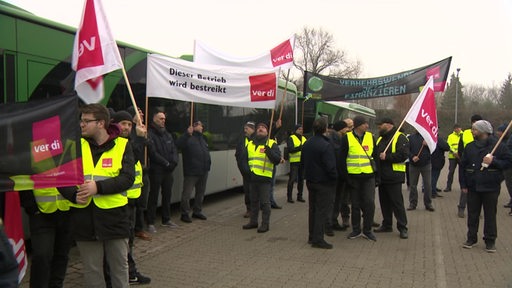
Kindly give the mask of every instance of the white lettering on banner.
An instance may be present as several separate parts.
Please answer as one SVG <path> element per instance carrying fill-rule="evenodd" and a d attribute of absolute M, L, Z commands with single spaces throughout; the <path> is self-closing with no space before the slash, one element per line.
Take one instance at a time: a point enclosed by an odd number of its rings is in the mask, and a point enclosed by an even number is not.
<path fill-rule="evenodd" d="M 276 58 L 274 58 L 271 60 L 275 63 L 280 62 L 286 59 L 293 59 L 293 54 L 294 53 L 290 52 L 285 55 L 280 56 Z"/>
<path fill-rule="evenodd" d="M 421 109 L 421 117 L 425 119 L 425 120 L 429 126 L 433 134 L 437 136 L 438 132 L 438 127 L 436 126 L 435 125 L 434 121 L 433 121 L 428 113 L 423 109 Z"/>
<path fill-rule="evenodd" d="M 251 91 L 254 96 L 263 97 L 274 97 L 275 93 L 275 90 L 271 90 L 273 89 L 266 91 L 257 90 L 259 91 Z"/>
<path fill-rule="evenodd" d="M 95 49 L 95 43 L 96 37 L 94 36 L 90 38 L 90 43 L 85 40 L 81 41 L 83 42 L 79 44 L 79 52 L 78 56 L 80 57 L 84 52 L 85 48 L 87 48 L 87 50 L 92 51 Z"/>
<path fill-rule="evenodd" d="M 54 140 L 54 142 L 50 144 L 46 144 L 36 145 L 34 146 L 34 150 L 36 153 L 49 151 L 52 150 L 57 150 L 61 148 L 61 145 L 59 140 Z"/>

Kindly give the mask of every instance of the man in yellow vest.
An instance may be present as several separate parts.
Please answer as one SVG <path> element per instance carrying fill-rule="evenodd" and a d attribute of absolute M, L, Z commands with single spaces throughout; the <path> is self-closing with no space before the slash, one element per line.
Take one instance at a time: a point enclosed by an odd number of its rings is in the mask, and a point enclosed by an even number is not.
<path fill-rule="evenodd" d="M 450 148 L 448 156 L 449 162 L 449 168 L 446 187 L 442 192 L 450 192 L 452 188 L 453 178 L 456 168 L 459 162 L 458 146 L 461 136 L 461 132 L 462 130 L 459 124 L 454 124 L 453 131 L 447 138 L 447 142 Z"/>
<path fill-rule="evenodd" d="M 402 132 L 398 132 L 392 119 L 386 117 L 377 122 L 380 136 L 377 141 L 377 149 L 379 153 L 380 164 L 379 169 L 379 199 L 383 220 L 381 226 L 375 229 L 374 232 L 393 232 L 393 213 L 397 221 L 397 228 L 400 234 L 400 238 L 404 239 L 408 239 L 408 234 L 406 210 L 404 204 L 404 199 L 402 193 L 402 185 L 405 181 L 405 161 L 408 157 L 409 145 L 407 138 Z"/>
<path fill-rule="evenodd" d="M 294 203 L 292 195 L 293 188 L 294 182 L 297 182 L 297 186 L 298 192 L 297 197 L 297 201 L 302 202 L 306 202 L 303 198 L 304 175 L 300 165 L 301 157 L 301 151 L 303 146 L 306 141 L 306 137 L 303 134 L 303 128 L 301 124 L 296 124 L 294 129 L 294 133 L 288 138 L 287 143 L 287 147 L 289 154 L 289 161 L 290 167 L 289 178 L 287 186 L 287 203 Z"/>
<path fill-rule="evenodd" d="M 458 152 L 459 158 L 463 156 L 462 155 L 466 146 L 470 143 L 474 141 L 474 137 L 471 128 L 476 121 L 483 120 L 482 116 L 481 116 L 477 114 L 473 114 L 470 119 L 471 123 L 471 127 L 470 128 L 463 131 L 459 141 L 458 148 Z M 467 204 L 467 193 L 463 193 L 461 189 L 458 207 L 458 217 L 460 218 L 464 218 L 466 214 L 464 214 Z"/>
<path fill-rule="evenodd" d="M 136 284 L 148 284 L 152 281 L 150 278 L 141 274 L 137 268 L 133 256 L 134 239 L 137 234 L 140 239 L 147 240 L 151 240 L 151 236 L 144 231 L 135 232 L 137 214 L 141 218 L 143 214 L 140 210 L 147 205 L 145 205 L 139 202 L 142 193 L 143 177 L 143 172 L 141 162 L 145 159 L 139 159 L 135 153 L 135 146 L 144 151 L 144 145 L 138 145 L 138 143 L 144 143 L 144 139 L 146 135 L 147 131 L 145 126 L 142 122 L 137 125 L 135 138 L 144 138 L 142 139 L 130 139 L 132 135 L 133 121 L 134 117 L 126 111 L 120 110 L 115 113 L 112 118 L 112 122 L 118 124 L 121 130 L 120 137 L 122 137 L 130 140 L 133 149 L 136 162 L 135 169 L 135 180 L 132 186 L 127 192 L 129 212 L 130 222 L 130 230 L 128 258 L 129 272 L 129 281 L 131 285 Z M 143 155 L 138 155 L 143 158 Z"/>
<path fill-rule="evenodd" d="M 279 164 L 281 160 L 281 153 L 277 144 L 274 140 L 268 138 L 268 126 L 263 123 L 256 124 L 256 134 L 247 146 L 247 160 L 248 169 L 251 171 L 249 188 L 250 192 L 251 205 L 250 212 L 250 223 L 243 225 L 243 229 L 258 229 L 257 233 L 264 233 L 268 231 L 271 211 L 270 202 L 270 189 L 271 189 L 274 166 Z M 258 227 L 258 219 L 260 207 L 262 211 L 262 218 L 261 225 Z"/>
<path fill-rule="evenodd" d="M 89 104 L 81 107 L 80 125 L 83 137 L 81 141 L 83 169 L 85 182 L 77 187 L 59 188 L 60 192 L 73 202 L 70 214 L 71 230 L 82 260 L 84 272 L 85 283 L 86 287 L 104 287 L 103 261 L 105 257 L 110 269 L 112 287 L 129 287 L 128 263 L 127 259 L 128 249 L 128 239 L 130 235 L 130 225 L 127 196 L 126 192 L 133 185 L 135 178 L 135 162 L 131 146 L 127 139 L 119 137 L 120 130 L 118 126 L 110 122 L 110 116 L 107 108 L 100 104 Z"/>
<path fill-rule="evenodd" d="M 69 259 L 68 254 L 71 247 L 71 238 L 69 222 L 69 216 L 70 202 L 62 196 L 56 188 L 44 188 L 31 191 L 20 191 L 20 197 L 21 205 L 29 217 L 29 224 L 32 247 L 31 265 L 30 272 L 30 287 L 62 287 L 66 273 L 67 265 Z"/>
<path fill-rule="evenodd" d="M 352 231 L 348 236 L 349 239 L 354 239 L 362 236 L 371 241 L 376 241 L 376 237 L 371 231 L 375 210 L 375 191 L 377 164 L 379 154 L 375 148 L 375 140 L 372 134 L 367 131 L 369 127 L 366 119 L 359 115 L 353 118 L 354 127 L 352 132 L 347 133 L 341 140 L 341 170 L 347 183 L 347 189 L 349 189 L 352 203 L 351 215 Z M 361 230 L 361 211 L 362 213 L 363 221 L 362 232 Z"/>

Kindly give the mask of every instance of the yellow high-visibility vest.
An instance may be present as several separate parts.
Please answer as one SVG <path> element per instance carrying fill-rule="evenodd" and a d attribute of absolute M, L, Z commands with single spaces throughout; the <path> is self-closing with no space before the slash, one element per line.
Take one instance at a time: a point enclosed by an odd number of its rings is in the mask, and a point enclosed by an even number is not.
<path fill-rule="evenodd" d="M 374 146 L 372 133 L 365 132 L 362 143 L 356 138 L 353 133 L 347 133 L 348 145 L 348 153 L 346 161 L 348 174 L 370 174 L 375 172 L 371 166 L 370 158 L 373 153 Z M 365 147 L 366 149 L 362 148 Z"/>
<path fill-rule="evenodd" d="M 133 184 L 129 189 L 127 192 L 127 197 L 130 199 L 137 199 L 140 197 L 141 193 L 141 188 L 143 185 L 143 174 L 142 166 L 139 160 L 136 164 L 135 167 L 135 180 Z"/>
<path fill-rule="evenodd" d="M 466 145 L 474 141 L 474 139 L 473 135 L 471 131 L 471 129 L 465 129 L 462 136 L 463 146 L 465 149 Z"/>
<path fill-rule="evenodd" d="M 299 146 L 304 144 L 306 140 L 306 137 L 303 136 L 302 139 L 300 139 L 294 134 L 290 136 L 293 142 L 294 147 L 292 148 L 295 148 Z M 295 151 L 297 152 L 289 153 L 289 162 L 292 163 L 300 162 L 301 156 L 301 151 Z"/>
<path fill-rule="evenodd" d="M 118 136 L 115 140 L 115 144 L 114 148 L 104 152 L 94 167 L 93 159 L 89 143 L 83 138 L 81 141 L 84 176 L 85 180 L 104 180 L 118 176 L 122 167 L 122 160 L 128 140 Z M 120 207 L 125 205 L 128 203 L 126 190 L 124 192 L 113 194 L 95 194 L 92 198 L 96 206 L 103 209 L 110 209 Z M 91 200 L 90 198 L 86 204 L 78 204 L 72 203 L 72 207 L 82 208 L 86 207 L 90 204 Z"/>
<path fill-rule="evenodd" d="M 272 178 L 273 171 L 274 165 L 266 156 L 265 151 L 265 145 L 260 145 L 256 146 L 252 140 L 247 144 L 248 156 L 248 162 L 251 172 L 259 176 L 267 177 Z M 268 141 L 268 146 L 271 147 L 276 142 L 270 138 Z"/>
<path fill-rule="evenodd" d="M 406 167 L 405 162 L 400 162 L 402 163 L 392 163 L 392 170 L 395 171 L 400 172 L 404 172 L 406 171 Z M 396 152 L 396 145 L 398 141 L 399 136 L 402 135 L 405 137 L 405 133 L 404 135 L 402 132 L 398 132 L 398 134 L 394 138 L 392 144 L 392 148 L 391 152 L 394 153 Z M 379 137 L 377 141 L 377 145 L 379 144 L 382 138 L 383 137 Z"/>
<path fill-rule="evenodd" d="M 34 189 L 33 192 L 36 202 L 40 211 L 45 214 L 52 213 L 58 210 L 63 211 L 69 211 L 71 202 L 66 199 L 58 192 L 57 188 L 43 188 L 41 189 Z"/>
<path fill-rule="evenodd" d="M 448 156 L 449 159 L 453 159 L 457 158 L 454 156 L 458 151 L 458 147 L 460 140 L 461 134 L 459 133 L 453 132 L 448 136 L 447 141 L 448 145 L 449 143 L 450 149 Z"/>

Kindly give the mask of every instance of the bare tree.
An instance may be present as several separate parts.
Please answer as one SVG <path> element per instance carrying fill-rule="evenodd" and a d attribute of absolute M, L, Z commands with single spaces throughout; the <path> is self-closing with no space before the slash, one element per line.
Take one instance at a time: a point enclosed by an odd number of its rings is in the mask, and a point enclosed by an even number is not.
<path fill-rule="evenodd" d="M 336 48 L 332 34 L 329 33 L 320 28 L 319 29 L 304 27 L 301 32 L 296 37 L 294 53 L 294 66 L 302 73 L 298 80 L 289 79 L 300 87 L 303 81 L 302 77 L 305 71 L 336 77 L 347 77 L 355 78 L 361 73 L 362 65 L 359 61 L 350 61 L 346 53 Z M 285 77 L 288 75 L 282 75 Z"/>

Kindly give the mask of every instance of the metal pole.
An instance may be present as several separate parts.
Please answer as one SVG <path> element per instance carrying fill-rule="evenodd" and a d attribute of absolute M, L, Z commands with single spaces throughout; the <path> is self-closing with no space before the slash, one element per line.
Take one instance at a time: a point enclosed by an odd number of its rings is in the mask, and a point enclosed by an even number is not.
<path fill-rule="evenodd" d="M 457 124 L 458 122 L 458 90 L 459 76 L 460 68 L 457 68 L 456 80 L 456 84 L 455 89 L 456 89 L 455 96 L 455 117 L 454 124 Z"/>

